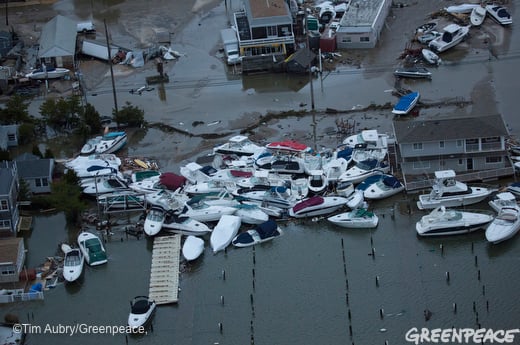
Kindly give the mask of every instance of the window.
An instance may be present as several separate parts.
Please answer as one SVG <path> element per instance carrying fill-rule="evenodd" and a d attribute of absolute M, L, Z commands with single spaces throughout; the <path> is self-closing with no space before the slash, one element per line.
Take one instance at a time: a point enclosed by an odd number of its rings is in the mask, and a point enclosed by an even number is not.
<path fill-rule="evenodd" d="M 48 186 L 48 179 L 46 178 L 42 178 L 42 186 Z"/>
<path fill-rule="evenodd" d="M 5 229 L 9 229 L 11 228 L 10 224 L 11 224 L 10 220 L 0 220 L 0 228 Z"/>
<path fill-rule="evenodd" d="M 7 137 L 8 137 L 8 141 L 16 141 L 16 135 L 13 133 L 9 133 Z"/>
<path fill-rule="evenodd" d="M 457 148 L 458 147 L 462 147 L 463 145 L 463 140 L 457 140 L 456 143 Z"/>
<path fill-rule="evenodd" d="M 15 271 L 11 268 L 2 268 L 1 274 L 4 275 L 14 275 L 15 273 Z"/>
<path fill-rule="evenodd" d="M 275 26 L 270 26 L 266 28 L 267 30 L 267 36 L 270 37 L 274 37 L 272 36 L 276 37 L 278 36 L 277 27 Z"/>
<path fill-rule="evenodd" d="M 0 210 L 8 210 L 8 204 L 7 200 L 1 200 L 0 203 Z"/>
<path fill-rule="evenodd" d="M 365 36 L 361 36 L 363 37 L 360 37 L 360 42 L 370 42 L 370 41 L 369 37 Z"/>
<path fill-rule="evenodd" d="M 413 169 L 417 169 L 415 170 L 422 169 L 429 169 L 430 167 L 430 162 L 428 161 L 425 162 L 421 161 L 415 161 L 417 162 L 413 162 Z"/>
<path fill-rule="evenodd" d="M 459 159 L 458 161 L 458 165 L 463 165 L 463 159 Z"/>
<path fill-rule="evenodd" d="M 439 144 L 439 148 L 444 148 L 445 146 L 445 142 L 444 141 L 440 141 Z"/>
<path fill-rule="evenodd" d="M 423 148 L 423 144 L 421 143 L 414 143 L 413 146 L 413 150 L 422 150 Z"/>
<path fill-rule="evenodd" d="M 496 163 L 501 163 L 502 161 L 502 157 L 500 156 L 496 156 L 494 157 L 486 157 L 486 161 L 487 165 L 489 162 L 489 164 Z"/>
<path fill-rule="evenodd" d="M 342 39 L 342 43 L 351 43 L 351 37 L 347 36 L 348 37 L 343 37 Z"/>

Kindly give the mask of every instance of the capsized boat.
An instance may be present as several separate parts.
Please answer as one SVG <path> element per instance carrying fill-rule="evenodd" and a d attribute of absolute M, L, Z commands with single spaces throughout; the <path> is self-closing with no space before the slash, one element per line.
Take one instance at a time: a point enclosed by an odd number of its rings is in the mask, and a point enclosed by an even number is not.
<path fill-rule="evenodd" d="M 443 206 L 439 206 L 433 210 L 430 214 L 424 216 L 416 224 L 416 231 L 421 236 L 429 236 L 452 235 L 463 234 L 471 232 L 484 227 L 493 220 L 492 216 L 487 214 L 474 212 L 460 211 L 452 209 L 447 209 Z"/>
<path fill-rule="evenodd" d="M 441 171 L 436 171 L 431 193 L 420 195 L 417 203 L 418 209 L 433 209 L 440 206 L 453 207 L 475 204 L 487 198 L 495 190 L 490 188 L 473 186 L 470 187 L 464 183 L 456 180 L 456 173 L 452 170 L 445 170 Z"/>
<path fill-rule="evenodd" d="M 192 261 L 196 259 L 203 253 L 204 249 L 204 240 L 198 237 L 192 235 L 188 235 L 183 244 L 182 251 L 183 257 L 188 261 Z"/>
<path fill-rule="evenodd" d="M 241 225 L 241 218 L 237 216 L 233 215 L 223 215 L 213 230 L 210 237 L 210 243 L 214 253 L 225 249 L 231 242 L 235 236 L 236 236 Z"/>
<path fill-rule="evenodd" d="M 132 331 L 137 332 L 140 327 L 146 327 L 151 320 L 156 308 L 156 304 L 154 300 L 146 296 L 137 296 L 130 302 L 131 308 L 128 318 L 128 325 Z"/>
<path fill-rule="evenodd" d="M 298 203 L 288 210 L 291 217 L 299 218 L 322 215 L 328 214 L 336 211 L 347 204 L 347 198 L 339 196 L 313 196 Z"/>
<path fill-rule="evenodd" d="M 511 238 L 520 230 L 520 207 L 516 205 L 512 207 L 502 207 L 500 210 L 498 215 L 488 226 L 485 233 L 486 239 L 490 242 L 496 244 Z"/>
<path fill-rule="evenodd" d="M 90 232 L 86 231 L 82 231 L 78 236 L 77 241 L 80 249 L 84 257 L 87 264 L 91 266 L 95 266 L 100 265 L 107 263 L 107 257 L 105 249 L 101 240 L 98 236 Z"/>
<path fill-rule="evenodd" d="M 410 93 L 405 95 L 400 98 L 398 102 L 394 107 L 392 111 L 393 114 L 400 115 L 405 115 L 407 114 L 414 108 L 418 101 L 420 97 L 420 93 L 418 92 L 412 92 Z"/>
<path fill-rule="evenodd" d="M 232 239 L 232 244 L 237 247 L 244 247 L 251 246 L 271 240 L 282 235 L 283 232 L 274 220 L 268 220 L 247 231 L 239 234 Z"/>
<path fill-rule="evenodd" d="M 332 216 L 326 219 L 330 222 L 341 227 L 348 228 L 373 228 L 377 227 L 378 223 L 378 217 L 373 212 L 369 211 L 365 208 L 358 208 L 350 211 Z"/>
<path fill-rule="evenodd" d="M 82 253 L 79 248 L 72 248 L 67 245 L 66 247 L 62 244 L 62 250 L 64 251 L 65 255 L 63 263 L 63 275 L 64 279 L 68 282 L 72 282 L 78 279 L 81 275 L 83 270 L 84 258 Z"/>

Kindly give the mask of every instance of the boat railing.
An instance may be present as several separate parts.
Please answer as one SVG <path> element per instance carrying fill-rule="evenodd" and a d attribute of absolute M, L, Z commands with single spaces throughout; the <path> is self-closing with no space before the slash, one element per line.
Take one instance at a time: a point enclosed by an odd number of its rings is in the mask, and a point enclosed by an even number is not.
<path fill-rule="evenodd" d="M 0 303 L 8 303 L 25 301 L 36 300 L 43 300 L 44 296 L 43 292 L 39 291 L 34 291 L 36 292 L 28 292 L 13 294 L 6 294 L 0 295 Z"/>

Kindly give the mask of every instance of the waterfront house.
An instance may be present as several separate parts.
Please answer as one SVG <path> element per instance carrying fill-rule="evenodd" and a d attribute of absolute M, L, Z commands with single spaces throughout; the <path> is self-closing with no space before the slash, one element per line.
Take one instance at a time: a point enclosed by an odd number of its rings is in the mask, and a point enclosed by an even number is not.
<path fill-rule="evenodd" d="M 23 238 L 12 237 L 8 238 L 0 239 L 0 283 L 5 283 L 18 282 L 20 274 L 24 266 L 25 258 L 25 250 Z"/>
<path fill-rule="evenodd" d="M 46 193 L 50 193 L 51 191 L 50 183 L 52 180 L 55 164 L 54 159 L 49 159 L 41 158 L 32 154 L 25 153 L 14 159 L 17 166 L 18 174 L 19 179 L 24 180 L 32 193 L 37 194 Z"/>
<path fill-rule="evenodd" d="M 429 187 L 429 180 L 435 171 L 453 169 L 457 174 L 457 178 L 462 181 L 479 180 L 484 180 L 514 175 L 514 168 L 508 154 L 506 143 L 508 132 L 500 114 L 484 116 L 442 117 L 438 118 L 407 120 L 397 119 L 393 121 L 394 134 L 396 139 L 396 163 L 403 175 L 407 190 L 417 189 Z"/>
<path fill-rule="evenodd" d="M 283 0 L 244 0 L 244 10 L 239 12 L 234 13 L 234 20 L 238 35 L 240 54 L 242 58 L 242 69 L 245 73 L 253 71 L 264 70 L 269 70 L 276 64 L 284 60 L 286 56 L 295 51 L 295 39 L 293 31 L 293 19 L 288 4 Z"/>
<path fill-rule="evenodd" d="M 19 187 L 16 164 L 12 162 L 0 162 L 0 237 L 7 237 L 16 234 L 20 219 L 17 201 Z"/>
<path fill-rule="evenodd" d="M 343 15 L 340 21 L 340 25 L 336 32 L 336 43 L 338 49 L 367 48 L 374 48 L 379 38 L 392 4 L 392 0 L 352 0 L 347 10 Z"/>
<path fill-rule="evenodd" d="M 74 59 L 76 48 L 76 22 L 66 17 L 58 15 L 46 23 L 43 27 L 39 42 L 38 59 L 47 66 L 61 67 L 73 69 L 74 65 Z"/>
<path fill-rule="evenodd" d="M 10 147 L 17 146 L 18 144 L 18 129 L 19 125 L 4 125 L 0 126 L 0 149 L 2 150 L 6 150 Z"/>

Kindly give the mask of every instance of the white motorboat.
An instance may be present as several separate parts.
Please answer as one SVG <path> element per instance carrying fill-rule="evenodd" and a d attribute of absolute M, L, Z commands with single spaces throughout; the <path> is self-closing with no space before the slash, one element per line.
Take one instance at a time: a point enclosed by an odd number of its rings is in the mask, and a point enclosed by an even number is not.
<path fill-rule="evenodd" d="M 77 177 L 81 179 L 81 183 L 93 182 L 97 176 L 98 177 L 117 176 L 118 178 L 125 179 L 121 172 L 114 168 L 107 166 L 95 165 L 91 165 L 93 166 L 78 167 L 72 170 L 76 173 Z"/>
<path fill-rule="evenodd" d="M 87 140 L 87 141 L 82 147 L 80 151 L 80 154 L 83 155 L 88 155 L 96 153 L 96 147 L 99 142 L 100 142 L 101 138 L 101 136 L 99 136 L 92 138 Z"/>
<path fill-rule="evenodd" d="M 92 155 L 82 156 L 83 155 L 78 156 L 73 159 L 62 162 L 66 168 L 75 170 L 80 169 L 86 169 L 91 166 L 101 166 L 113 168 L 118 170 L 121 165 L 121 159 L 114 154 L 90 154 Z"/>
<path fill-rule="evenodd" d="M 470 16 L 470 21 L 473 26 L 480 26 L 483 22 L 486 16 L 487 12 L 486 8 L 481 6 L 476 6 L 478 7 L 473 8 L 471 13 Z"/>
<path fill-rule="evenodd" d="M 355 183 L 361 182 L 365 179 L 370 176 L 381 174 L 389 171 L 389 166 L 386 164 L 376 159 L 367 159 L 369 160 L 359 162 L 340 176 L 339 181 L 345 181 Z"/>
<path fill-rule="evenodd" d="M 63 244 L 62 249 L 65 255 L 63 262 L 63 276 L 66 282 L 72 282 L 78 279 L 81 275 L 83 270 L 84 260 L 83 254 L 79 248 L 71 248 L 70 246 Z"/>
<path fill-rule="evenodd" d="M 275 151 L 279 151 L 291 153 L 299 153 L 310 152 L 312 149 L 308 146 L 305 144 L 294 141 L 288 140 L 286 141 L 280 141 L 268 143 L 266 146 L 267 149 Z"/>
<path fill-rule="evenodd" d="M 165 189 L 161 189 L 154 192 L 144 194 L 144 197 L 147 202 L 152 205 L 158 206 L 167 211 L 171 210 L 175 211 L 183 208 L 185 203 L 189 200 L 188 196 L 183 193 L 179 193 L 178 190 L 172 191 Z"/>
<path fill-rule="evenodd" d="M 61 68 L 57 67 L 58 68 L 45 67 L 44 65 L 44 67 L 30 71 L 30 73 L 26 74 L 25 77 L 31 79 L 39 80 L 50 79 L 57 79 L 65 77 L 65 76 L 70 74 L 70 70 L 65 68 Z"/>
<path fill-rule="evenodd" d="M 211 175 L 217 172 L 217 170 L 210 166 L 201 166 L 199 163 L 191 162 L 181 167 L 180 168 L 180 174 L 186 178 L 190 183 L 195 184 L 199 182 L 204 182 L 209 180 Z"/>
<path fill-rule="evenodd" d="M 246 200 L 254 201 L 259 202 L 265 202 L 272 206 L 284 209 L 290 208 L 299 201 L 292 193 L 291 189 L 284 186 L 280 186 L 268 187 L 260 186 L 260 188 L 255 187 L 251 188 L 246 188 L 237 190 L 236 195 Z"/>
<path fill-rule="evenodd" d="M 380 133 L 374 129 L 369 130 L 364 130 L 357 134 L 352 135 L 348 137 L 343 140 L 343 144 L 353 148 L 360 144 L 367 144 L 367 147 L 381 147 L 386 148 L 388 144 L 388 134 Z"/>
<path fill-rule="evenodd" d="M 358 208 L 347 212 L 335 215 L 326 219 L 334 224 L 344 228 L 373 228 L 377 227 L 378 223 L 378 217 L 372 212 L 364 208 Z"/>
<path fill-rule="evenodd" d="M 313 193 L 314 194 L 321 194 L 325 192 L 328 186 L 328 180 L 324 170 L 311 170 L 309 175 L 308 178 L 308 186 L 309 192 Z"/>
<path fill-rule="evenodd" d="M 184 188 L 185 193 L 194 195 L 197 194 L 204 194 L 224 191 L 228 191 L 230 192 L 234 191 L 237 187 L 236 183 L 234 181 L 216 180 L 209 180 L 204 182 L 199 182 L 193 185 L 189 185 Z"/>
<path fill-rule="evenodd" d="M 332 182 L 336 182 L 343 173 L 347 170 L 349 162 L 346 159 L 342 158 L 336 158 L 326 163 L 323 167 L 327 181 Z"/>
<path fill-rule="evenodd" d="M 204 249 L 204 240 L 198 237 L 189 234 L 186 238 L 182 247 L 182 253 L 184 258 L 188 261 L 192 261 L 196 259 L 203 253 Z"/>
<path fill-rule="evenodd" d="M 496 194 L 495 198 L 489 201 L 489 203 L 488 203 L 492 209 L 498 213 L 502 207 L 517 207 L 518 205 L 515 196 L 510 192 L 502 192 L 497 194 Z"/>
<path fill-rule="evenodd" d="M 253 175 L 254 176 L 239 179 L 235 181 L 239 188 L 249 188 L 260 185 L 268 187 L 273 186 L 281 186 L 288 185 L 292 179 L 290 175 L 284 176 L 276 173 L 272 173 L 266 170 L 256 170 Z"/>
<path fill-rule="evenodd" d="M 487 12 L 491 17 L 492 18 L 500 24 L 503 25 L 508 25 L 513 23 L 512 18 L 510 14 L 506 8 L 499 5 L 490 4 L 485 6 L 485 8 Z"/>
<path fill-rule="evenodd" d="M 86 182 L 82 182 L 81 186 L 82 188 L 82 192 L 87 195 L 94 196 L 110 193 L 115 193 L 119 192 L 130 191 L 130 189 L 126 181 L 121 179 L 116 176 L 103 176 L 95 178 L 93 181 Z"/>
<path fill-rule="evenodd" d="M 264 151 L 265 148 L 252 142 L 247 136 L 239 135 L 232 137 L 225 143 L 214 148 L 212 152 L 226 155 L 228 154 L 232 154 L 240 156 L 252 156 L 259 153 Z"/>
<path fill-rule="evenodd" d="M 96 235 L 90 232 L 82 231 L 78 236 L 77 242 L 85 260 L 87 264 L 91 266 L 95 266 L 104 264 L 108 262 L 106 252 L 102 242 L 100 238 Z"/>
<path fill-rule="evenodd" d="M 430 214 L 424 216 L 416 224 L 416 231 L 421 236 L 429 236 L 452 235 L 463 234 L 471 232 L 484 227 L 493 220 L 493 216 L 482 213 L 460 211 L 452 209 L 447 209 L 443 206 L 439 206 L 433 210 Z"/>
<path fill-rule="evenodd" d="M 516 195 L 520 196 L 520 182 L 514 182 L 507 186 L 507 191 L 508 191 Z"/>
<path fill-rule="evenodd" d="M 218 171 L 209 178 L 212 180 L 229 181 L 236 182 L 245 178 L 249 178 L 253 177 L 254 173 L 254 169 L 249 167 L 245 167 L 238 169 L 224 169 L 216 170 Z"/>
<path fill-rule="evenodd" d="M 304 160 L 300 158 L 296 157 L 291 157 L 288 156 L 284 157 L 278 157 L 274 160 L 266 167 L 262 167 L 262 169 L 266 168 L 272 172 L 280 174 L 304 174 L 306 170 L 306 166 Z"/>
<path fill-rule="evenodd" d="M 284 233 L 274 220 L 267 220 L 254 228 L 247 231 L 239 234 L 232 240 L 232 244 L 236 247 L 246 247 L 251 246 L 272 240 L 273 239 L 282 235 Z"/>
<path fill-rule="evenodd" d="M 473 9 L 477 7 L 482 7 L 478 4 L 474 4 L 468 3 L 466 4 L 462 4 L 449 6 L 444 9 L 449 13 L 462 14 L 464 14 L 471 13 Z"/>
<path fill-rule="evenodd" d="M 235 206 L 236 210 L 234 215 L 238 216 L 242 219 L 242 223 L 251 224 L 261 224 L 265 222 L 269 219 L 269 215 L 261 209 L 259 205 L 255 204 L 242 203 Z"/>
<path fill-rule="evenodd" d="M 146 235 L 150 236 L 154 236 L 159 233 L 161 229 L 165 219 L 165 211 L 162 207 L 153 206 L 148 212 L 145 219 L 144 224 L 144 231 Z"/>
<path fill-rule="evenodd" d="M 469 187 L 468 185 L 455 179 L 456 175 L 453 170 L 445 170 L 441 171 L 436 171 L 431 193 L 420 195 L 416 206 L 420 209 L 433 209 L 440 206 L 453 207 L 463 206 L 477 203 L 488 197 L 495 189 L 473 186 Z"/>
<path fill-rule="evenodd" d="M 236 236 L 241 225 L 241 218 L 237 216 L 233 215 L 223 215 L 213 230 L 210 237 L 210 243 L 214 253 L 225 249 L 231 242 L 235 236 Z"/>
<path fill-rule="evenodd" d="M 512 207 L 502 207 L 499 212 L 498 216 L 490 223 L 486 229 L 485 235 L 487 240 L 494 244 L 504 241 L 513 237 L 520 229 L 520 207 L 516 204 Z"/>
<path fill-rule="evenodd" d="M 204 203 L 204 199 L 200 200 L 195 198 L 190 200 L 185 203 L 185 206 L 181 214 L 182 215 L 201 222 L 208 222 L 217 221 L 224 215 L 230 215 L 234 214 L 237 210 L 237 208 L 230 206 L 215 205 L 211 205 L 205 202 Z"/>
<path fill-rule="evenodd" d="M 309 193 L 310 188 L 309 187 L 309 180 L 304 177 L 300 177 L 302 178 L 297 178 L 292 180 L 290 183 L 291 194 L 298 200 L 301 200 L 307 197 Z"/>
<path fill-rule="evenodd" d="M 387 174 L 383 174 L 380 179 L 373 183 L 368 186 L 364 191 L 364 199 L 383 199 L 389 197 L 398 193 L 404 190 L 404 186 L 396 177 Z"/>
<path fill-rule="evenodd" d="M 356 189 L 351 195 L 347 197 L 347 199 L 346 206 L 350 208 L 350 209 L 354 209 L 358 208 L 362 206 L 364 202 L 364 196 L 363 191 L 359 190 Z"/>
<path fill-rule="evenodd" d="M 354 187 L 354 183 L 353 183 L 349 181 L 339 181 L 336 183 L 335 190 L 337 195 L 341 196 L 348 197 L 353 194 L 355 189 Z"/>
<path fill-rule="evenodd" d="M 141 327 L 146 327 L 151 321 L 156 309 L 156 305 L 155 301 L 146 296 L 137 296 L 130 302 L 131 310 L 129 314 L 127 323 L 133 332 L 139 331 Z"/>
<path fill-rule="evenodd" d="M 414 78 L 418 79 L 423 78 L 430 79 L 432 78 L 432 74 L 429 70 L 424 67 L 402 67 L 394 70 L 394 76 L 398 77 L 409 78 Z"/>
<path fill-rule="evenodd" d="M 429 64 L 433 65 L 437 65 L 441 64 L 442 60 L 438 55 L 429 49 L 424 48 L 424 49 L 421 50 L 421 53 L 425 61 L 426 60 Z"/>
<path fill-rule="evenodd" d="M 422 44 L 427 44 L 438 37 L 441 36 L 441 33 L 437 31 L 434 30 L 417 36 L 417 41 L 421 43 Z"/>
<path fill-rule="evenodd" d="M 108 153 L 114 153 L 118 151 L 126 145 L 127 141 L 127 136 L 126 132 L 108 132 L 102 136 L 99 141 L 96 145 L 95 152 L 99 154 Z"/>
<path fill-rule="evenodd" d="M 162 227 L 164 231 L 186 235 L 202 236 L 212 231 L 207 225 L 203 223 L 186 216 L 182 215 L 177 215 L 170 211 L 166 213 L 164 222 Z"/>
<path fill-rule="evenodd" d="M 469 32 L 469 26 L 461 26 L 457 24 L 448 24 L 442 31 L 442 35 L 435 39 L 429 42 L 428 47 L 434 51 L 439 53 L 447 50 L 455 46 L 461 42 L 465 39 Z"/>
<path fill-rule="evenodd" d="M 329 214 L 336 211 L 342 207 L 346 206 L 347 198 L 339 196 L 313 196 L 296 204 L 291 208 L 289 210 L 289 215 L 292 217 L 299 218 L 322 215 Z"/>

